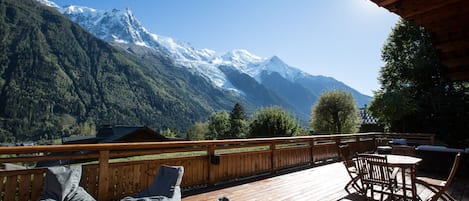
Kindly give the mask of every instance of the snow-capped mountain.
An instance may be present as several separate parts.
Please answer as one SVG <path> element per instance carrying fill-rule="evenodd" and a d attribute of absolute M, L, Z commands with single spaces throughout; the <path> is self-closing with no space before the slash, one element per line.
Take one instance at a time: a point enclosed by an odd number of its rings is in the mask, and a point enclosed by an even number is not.
<path fill-rule="evenodd" d="M 137 18 L 135 17 L 130 9 L 122 10 L 114 9 L 110 11 L 102 11 L 82 6 L 78 6 L 72 5 L 61 7 L 53 2 L 46 0 L 37 0 L 46 5 L 55 8 L 73 21 L 79 24 L 88 31 L 98 37 L 108 42 L 129 44 L 133 44 L 168 52 L 177 64 L 189 68 L 205 76 L 213 82 L 216 86 L 224 88 L 231 88 L 232 84 L 227 79 L 223 72 L 218 69 L 219 65 L 233 66 L 242 72 L 247 74 L 259 81 L 261 72 L 266 71 L 277 72 L 292 82 L 299 75 L 303 73 L 299 70 L 289 66 L 282 61 L 276 56 L 269 58 L 262 58 L 251 53 L 246 50 L 234 50 L 220 56 L 215 51 L 207 49 L 196 49 L 187 43 L 175 40 L 171 38 L 151 33 L 147 31 Z"/>
<path fill-rule="evenodd" d="M 134 15 L 130 9 L 120 10 L 102 11 L 87 7 L 70 5 L 61 7 L 48 0 L 37 0 L 44 4 L 54 8 L 72 20 L 97 37 L 110 43 L 124 45 L 133 45 L 158 51 L 163 53 L 172 59 L 177 66 L 186 68 L 194 73 L 201 75 L 218 87 L 234 91 L 244 96 L 254 93 L 253 90 L 240 85 L 239 79 L 245 79 L 245 75 L 249 76 L 262 86 L 275 93 L 282 99 L 300 99 L 301 96 L 308 97 L 304 103 L 299 103 L 289 100 L 288 102 L 300 111 L 309 111 L 312 105 L 323 91 L 333 89 L 341 89 L 351 92 L 360 106 L 368 104 L 371 98 L 362 94 L 341 82 L 329 77 L 311 75 L 288 65 L 278 57 L 262 58 L 246 50 L 240 49 L 221 54 L 209 49 L 198 49 L 185 42 L 178 41 L 170 37 L 162 36 L 149 32 Z M 287 85 L 302 88 L 297 90 L 286 87 Z M 254 97 L 245 97 L 252 100 Z M 233 74 L 233 69 L 238 72 Z M 283 83 L 282 87 L 278 83 Z M 290 94 L 294 92 L 299 94 Z"/>

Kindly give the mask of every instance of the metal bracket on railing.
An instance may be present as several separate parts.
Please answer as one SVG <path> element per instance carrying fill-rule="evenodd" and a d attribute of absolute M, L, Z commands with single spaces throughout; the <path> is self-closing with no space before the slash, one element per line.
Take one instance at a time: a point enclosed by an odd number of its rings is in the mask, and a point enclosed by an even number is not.
<path fill-rule="evenodd" d="M 215 165 L 219 165 L 220 163 L 220 155 L 212 155 L 211 158 L 211 163 Z"/>

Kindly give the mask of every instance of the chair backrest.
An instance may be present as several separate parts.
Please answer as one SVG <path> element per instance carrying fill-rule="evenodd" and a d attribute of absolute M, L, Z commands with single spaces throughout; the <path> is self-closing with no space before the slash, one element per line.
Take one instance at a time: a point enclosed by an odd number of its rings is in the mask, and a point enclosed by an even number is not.
<path fill-rule="evenodd" d="M 416 151 L 414 146 L 402 145 L 392 145 L 392 154 L 401 155 L 410 156 L 414 156 L 416 155 Z"/>
<path fill-rule="evenodd" d="M 164 196 L 169 198 L 180 197 L 181 195 L 180 188 L 180 184 L 183 176 L 184 170 L 184 166 L 173 166 L 161 165 L 158 172 L 152 184 L 147 189 L 140 193 L 135 197 L 141 197 L 160 196 Z"/>
<path fill-rule="evenodd" d="M 451 182 L 455 175 L 459 165 L 461 155 L 460 151 L 458 154 L 456 154 L 454 162 L 450 173 L 443 187 L 441 187 L 437 193 L 431 198 L 431 201 L 435 201 L 438 200 L 439 197 L 441 197 L 449 186 Z"/>
<path fill-rule="evenodd" d="M 455 175 L 459 165 L 461 155 L 460 151 L 458 154 L 456 154 L 454 162 L 450 173 L 446 181 L 445 186 L 445 190 L 448 187 Z"/>
<path fill-rule="evenodd" d="M 371 184 L 390 185 L 392 184 L 391 171 L 388 165 L 387 157 L 386 156 L 366 154 L 358 154 L 358 168 L 361 179 L 364 184 Z"/>
<path fill-rule="evenodd" d="M 355 167 L 355 163 L 352 159 L 352 156 L 349 149 L 349 145 L 339 145 L 339 150 L 341 159 L 346 167 L 348 168 L 353 167 Z"/>

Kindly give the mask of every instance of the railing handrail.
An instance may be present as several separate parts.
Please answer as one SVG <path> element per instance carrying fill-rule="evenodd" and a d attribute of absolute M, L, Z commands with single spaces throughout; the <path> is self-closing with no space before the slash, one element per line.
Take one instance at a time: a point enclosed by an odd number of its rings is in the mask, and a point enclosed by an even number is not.
<path fill-rule="evenodd" d="M 46 152 L 57 152 L 74 151 L 78 150 L 83 151 L 102 151 L 107 150 L 111 151 L 145 149 L 182 147 L 187 146 L 202 146 L 234 144 L 247 143 L 251 144 L 272 143 L 281 143 L 287 141 L 293 141 L 297 140 L 301 141 L 308 140 L 330 140 L 339 138 L 356 137 L 367 136 L 394 135 L 397 133 L 389 133 L 371 132 L 369 133 L 345 134 L 323 135 L 304 136 L 292 137 L 257 138 L 243 139 L 212 140 L 190 141 L 151 142 L 140 142 L 118 143 L 94 144 L 84 144 L 62 145 L 47 145 L 25 146 L 0 147 L 0 154 L 22 154 Z M 426 136 L 431 138 L 434 134 L 415 134 L 413 135 Z M 402 136 L 402 133 L 398 134 Z"/>

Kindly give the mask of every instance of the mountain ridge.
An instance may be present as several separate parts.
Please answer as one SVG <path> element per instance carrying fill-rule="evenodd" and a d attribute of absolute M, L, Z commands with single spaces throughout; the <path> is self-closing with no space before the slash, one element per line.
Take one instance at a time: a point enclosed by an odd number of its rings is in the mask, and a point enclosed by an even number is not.
<path fill-rule="evenodd" d="M 205 79 L 190 72 L 183 68 L 175 68 L 172 60 L 163 55 L 152 52 L 146 56 L 152 60 L 143 60 L 92 35 L 55 10 L 41 5 L 35 1 L 25 0 L 1 0 L 0 5 L 0 40 L 0 107 L 0 141 L 47 140 L 72 135 L 82 135 L 93 134 L 100 125 L 109 124 L 134 125 L 146 125 L 157 130 L 170 128 L 176 131 L 184 131 L 198 121 L 205 121 L 209 115 L 216 111 L 232 107 L 237 102 L 249 105 L 237 95 L 219 90 Z"/>
<path fill-rule="evenodd" d="M 89 21 L 89 29 L 71 21 L 55 8 L 53 3 L 44 0 L 50 7 L 43 6 L 36 1 L 24 0 L 2 0 L 0 4 L 0 40 L 0 117 L 0 141 L 29 140 L 49 139 L 77 134 L 92 134 L 98 126 L 103 124 L 146 125 L 158 130 L 171 128 L 176 131 L 184 131 L 196 122 L 205 122 L 214 111 L 230 110 L 235 103 L 241 103 L 250 115 L 258 107 L 278 105 L 287 109 L 298 118 L 303 126 L 307 127 L 312 104 L 324 90 L 343 87 L 349 90 L 354 90 L 332 78 L 307 74 L 289 66 L 276 56 L 261 58 L 245 50 L 235 50 L 223 55 L 207 49 L 196 49 L 188 44 L 147 32 L 129 10 L 98 11 L 93 9 L 87 11 L 101 13 L 90 18 L 84 16 L 80 19 L 94 19 Z M 89 32 L 94 27 L 107 36 L 112 36 L 106 41 Z M 107 30 L 129 30 L 128 35 L 109 34 Z M 145 39 L 156 39 L 152 48 L 145 44 Z M 142 33 L 129 34 L 133 30 L 142 30 Z M 73 10 L 86 10 L 79 7 L 73 7 Z"/>
<path fill-rule="evenodd" d="M 103 17 L 99 17 L 90 24 L 88 20 L 79 20 L 76 16 L 95 16 L 96 13 L 104 13 L 103 16 L 109 16 L 109 11 L 98 11 L 94 9 L 83 6 L 67 6 L 61 7 L 55 4 L 48 2 L 55 5 L 54 7 L 61 11 L 68 17 L 79 24 L 99 38 L 109 42 L 124 43 L 132 43 L 143 46 L 168 52 L 173 59 L 181 66 L 188 68 L 203 75 L 216 85 L 216 86 L 243 94 L 241 90 L 234 88 L 227 78 L 218 68 L 218 66 L 232 66 L 240 71 L 249 75 L 262 84 L 260 77 L 263 71 L 269 71 L 276 72 L 291 82 L 295 83 L 302 79 L 309 79 L 313 77 L 319 77 L 313 80 L 321 80 L 325 76 L 314 76 L 300 70 L 285 63 L 276 55 L 266 58 L 262 58 L 253 54 L 246 50 L 242 49 L 237 49 L 224 53 L 220 54 L 208 49 L 197 49 L 184 42 L 176 41 L 169 37 L 161 36 L 148 32 L 128 8 L 125 12 L 113 9 L 112 13 L 119 13 L 121 17 L 114 17 L 117 19 L 132 19 L 120 24 L 128 24 L 116 30 L 127 30 L 126 33 L 108 31 L 107 36 L 96 32 L 96 27 L 105 27 L 110 26 L 106 23 L 102 23 Z M 360 106 L 370 103 L 371 97 L 364 95 L 352 88 L 332 78 L 338 82 L 333 84 L 344 90 L 351 91 Z M 322 93 L 322 91 L 318 92 L 313 92 L 313 94 Z M 92 10 L 92 12 L 87 13 L 86 10 Z M 114 38 L 108 35 L 116 36 Z M 310 89 L 310 87 L 305 88 Z"/>

